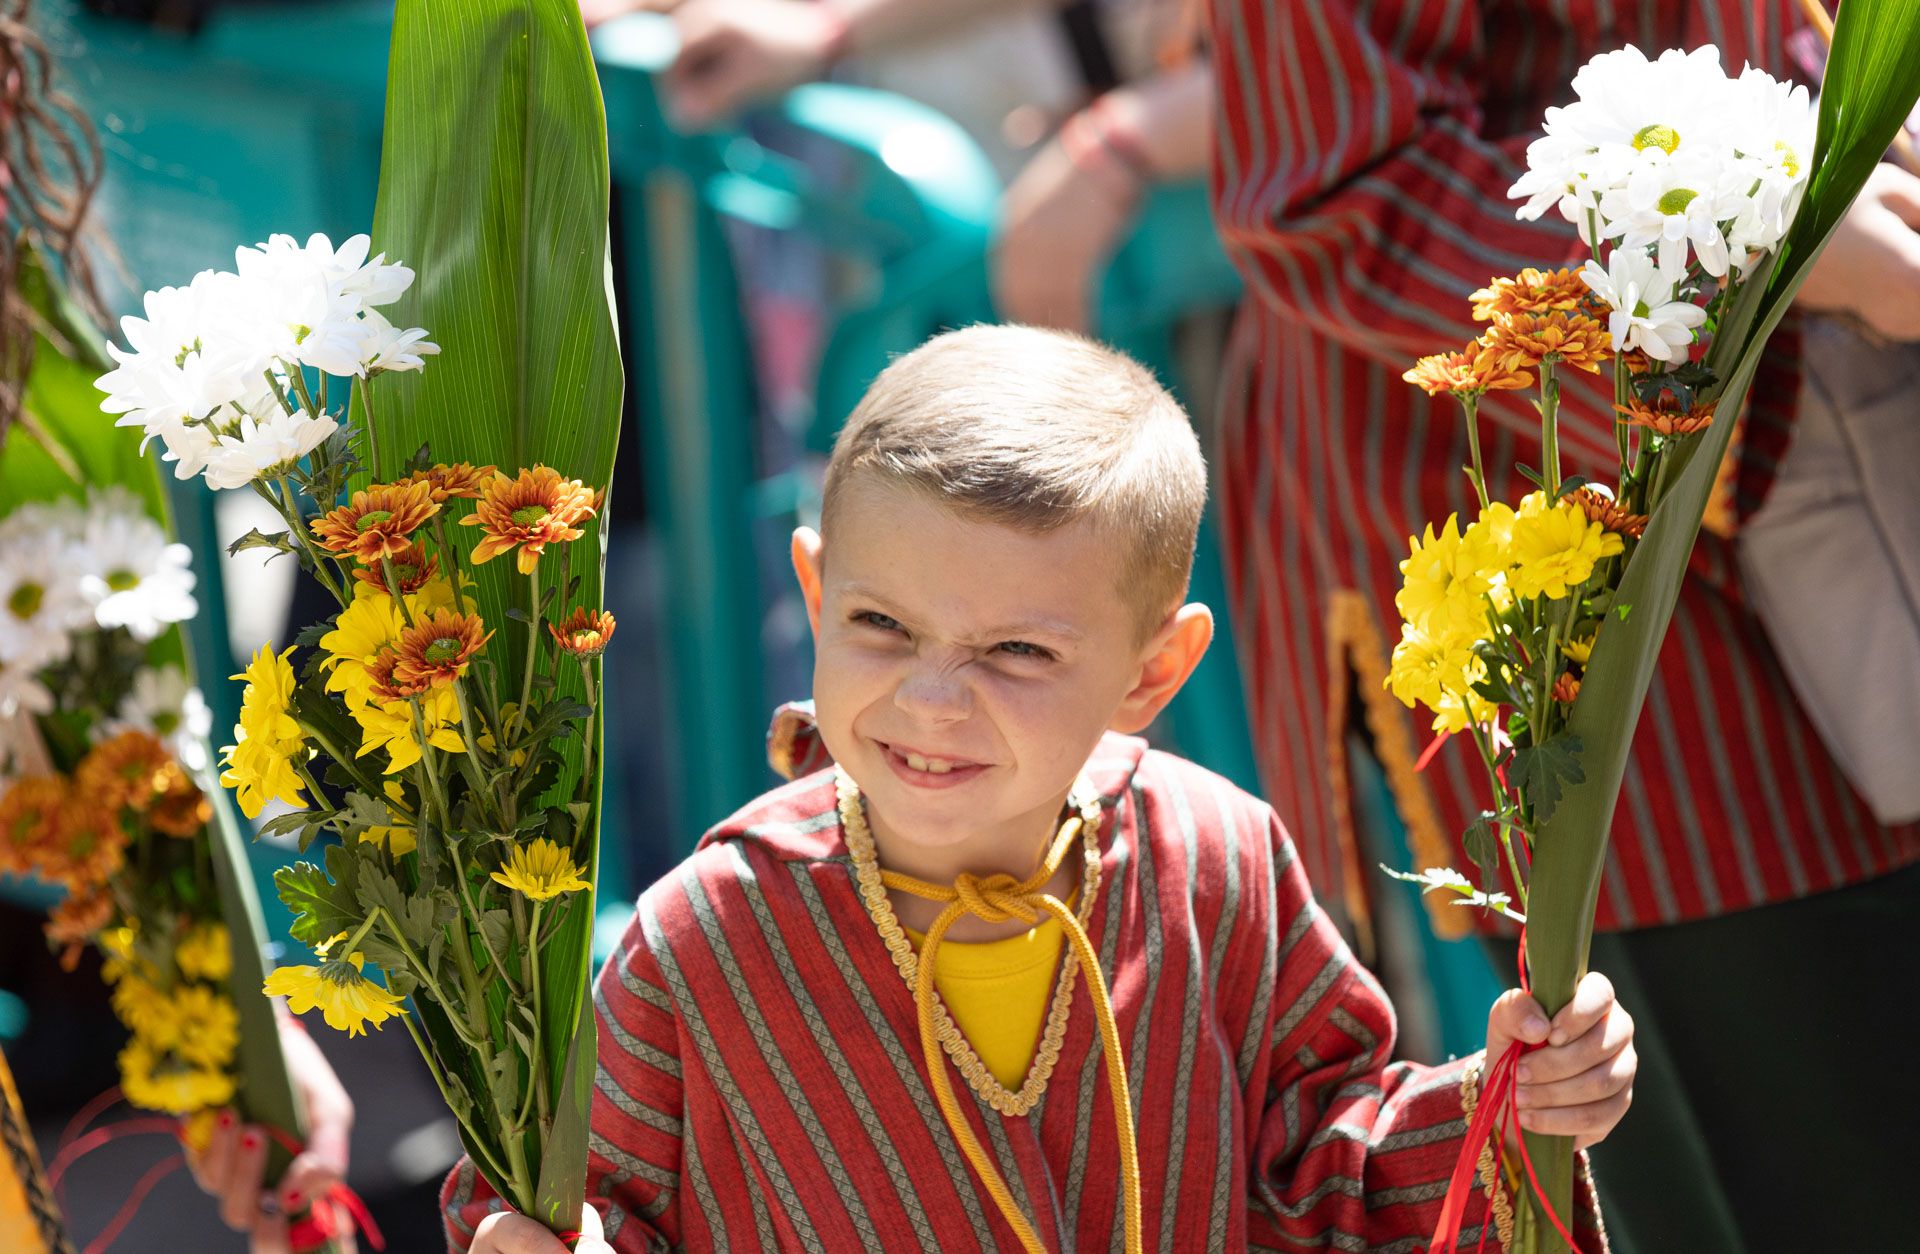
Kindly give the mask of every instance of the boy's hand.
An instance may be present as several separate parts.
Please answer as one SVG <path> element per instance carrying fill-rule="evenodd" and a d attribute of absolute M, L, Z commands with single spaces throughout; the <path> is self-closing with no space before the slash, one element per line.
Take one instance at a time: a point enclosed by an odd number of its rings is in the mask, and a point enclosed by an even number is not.
<path fill-rule="evenodd" d="M 468 1254 L 567 1254 L 567 1247 L 544 1226 L 515 1212 L 502 1212 L 488 1216 L 477 1226 Z M 614 1254 L 613 1248 L 603 1240 L 599 1213 L 589 1205 L 582 1211 L 581 1236 L 573 1254 Z"/>
<path fill-rule="evenodd" d="M 1550 1023 L 1539 1004 L 1520 990 L 1509 990 L 1494 1003 L 1489 1015 L 1486 1052 L 1489 1071 L 1514 1042 L 1547 1044 L 1523 1056 L 1518 1064 L 1516 1099 L 1520 1124 L 1525 1131 L 1575 1137 L 1576 1148 L 1583 1149 L 1604 1140 L 1629 1108 L 1637 1065 L 1631 1016 L 1617 1003 L 1611 983 L 1599 973 L 1588 973 L 1572 999 Z"/>

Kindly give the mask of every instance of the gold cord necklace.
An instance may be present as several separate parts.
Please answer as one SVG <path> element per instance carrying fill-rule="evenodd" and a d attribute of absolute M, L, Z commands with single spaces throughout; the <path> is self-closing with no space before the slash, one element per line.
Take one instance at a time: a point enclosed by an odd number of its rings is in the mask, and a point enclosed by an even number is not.
<path fill-rule="evenodd" d="M 957 1106 L 943 1063 L 948 1057 L 980 1098 L 1003 1115 L 1024 1116 L 1036 1105 L 1059 1059 L 1076 974 L 1087 979 L 1106 1056 L 1122 1164 L 1126 1251 L 1138 1254 L 1141 1247 L 1138 1167 L 1130 1098 L 1118 1031 L 1104 977 L 1086 928 L 1100 885 L 1098 834 L 1102 811 L 1095 791 L 1082 779 L 1068 796 L 1077 811 L 1062 824 L 1039 868 L 1023 882 L 1005 873 L 982 877 L 962 873 L 952 886 L 940 885 L 881 869 L 858 785 L 843 771 L 836 771 L 837 804 L 860 895 L 902 977 L 914 993 L 922 1047 L 937 1099 L 949 1126 L 1002 1213 L 1031 1254 L 1044 1254 L 1045 1248 Z M 1033 924 L 1045 913 L 1061 921 L 1075 963 L 1063 963 L 1043 1036 L 1022 1088 L 1011 1092 L 992 1075 L 938 997 L 934 984 L 935 956 L 951 924 L 968 913 L 991 923 L 1018 918 Z M 889 887 L 944 905 L 916 955 L 886 895 Z M 1083 884 L 1077 914 L 1044 889 L 1060 868 L 1077 837 L 1083 852 Z"/>

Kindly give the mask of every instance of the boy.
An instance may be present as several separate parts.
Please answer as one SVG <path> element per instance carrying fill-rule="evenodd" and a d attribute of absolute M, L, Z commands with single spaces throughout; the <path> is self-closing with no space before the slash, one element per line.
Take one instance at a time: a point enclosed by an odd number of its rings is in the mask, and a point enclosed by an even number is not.
<path fill-rule="evenodd" d="M 773 738 L 777 766 L 833 765 L 770 793 L 712 831 L 679 871 L 652 887 L 597 986 L 601 1049 L 587 1190 L 600 1209 L 580 1249 L 635 1251 L 686 1249 L 1414 1249 L 1429 1235 L 1454 1162 L 1480 1057 L 1438 1068 L 1386 1064 L 1395 1034 L 1391 1008 L 1316 906 L 1271 809 L 1209 773 L 1133 739 L 1179 690 L 1211 639 L 1209 610 L 1183 602 L 1206 476 L 1187 418 L 1145 369 L 1087 340 L 1019 327 L 977 327 L 935 339 L 884 371 L 842 431 L 827 472 L 820 532 L 798 530 L 792 553 L 816 636 L 815 714 L 786 710 Z M 1551 1025 L 1531 999 L 1502 997 L 1488 1018 L 1491 1057 L 1516 1039 L 1552 1042 L 1524 1062 L 1521 1118 L 1527 1127 L 1599 1141 L 1623 1114 L 1634 1069 L 1630 1020 L 1597 975 Z M 452 1245 L 490 1254 L 557 1254 L 563 1246 L 531 1221 L 501 1213 L 469 1163 L 460 1165 L 444 1197 Z M 1582 1240 L 1603 1248 L 1584 1197 Z"/>

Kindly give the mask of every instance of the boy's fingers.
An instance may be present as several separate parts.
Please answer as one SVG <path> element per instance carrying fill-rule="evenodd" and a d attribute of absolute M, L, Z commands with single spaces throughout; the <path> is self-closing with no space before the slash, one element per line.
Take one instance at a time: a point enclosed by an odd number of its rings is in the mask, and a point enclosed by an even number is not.
<path fill-rule="evenodd" d="M 1564 1080 L 1578 1075 L 1618 1055 L 1632 1039 L 1634 1026 L 1631 1014 L 1616 1004 L 1598 1026 L 1566 1045 L 1541 1049 L 1526 1056 L 1518 1065 L 1517 1079 L 1524 1085 Z"/>
<path fill-rule="evenodd" d="M 476 1254 L 565 1254 L 565 1246 L 548 1230 L 534 1221 L 513 1213 L 502 1212 L 486 1217 L 476 1228 L 471 1250 Z"/>
<path fill-rule="evenodd" d="M 1489 1044 L 1496 1035 L 1509 1041 L 1514 1040 L 1537 1043 L 1546 1039 L 1550 1025 L 1543 1010 L 1533 998 L 1521 990 L 1511 989 L 1503 993 L 1495 1002 L 1489 1017 Z M 1489 1062 L 1497 1061 L 1497 1055 L 1490 1051 Z"/>
<path fill-rule="evenodd" d="M 263 1214 L 254 1226 L 249 1247 L 249 1254 L 291 1254 L 288 1222 L 286 1216 L 280 1214 L 268 1215 Z"/>
<path fill-rule="evenodd" d="M 1590 1144 L 1600 1139 L 1616 1125 L 1631 1103 L 1632 1091 L 1630 1087 L 1605 1099 L 1581 1105 L 1522 1110 L 1519 1115 L 1521 1126 L 1527 1131 L 1541 1134 L 1587 1138 L 1583 1143 Z"/>
<path fill-rule="evenodd" d="M 259 1128 L 250 1125 L 240 1135 L 222 1191 L 220 1210 L 223 1221 L 236 1231 L 247 1232 L 253 1228 L 258 1215 L 258 1204 L 267 1150 L 265 1137 Z"/>
<path fill-rule="evenodd" d="M 1581 1105 L 1606 1099 L 1631 1086 L 1637 1067 L 1637 1057 L 1630 1045 L 1592 1067 L 1571 1077 L 1546 1083 L 1522 1084 L 1517 1088 L 1516 1101 L 1522 1109 L 1540 1109 Z"/>
<path fill-rule="evenodd" d="M 1580 983 L 1572 1000 L 1554 1018 L 1548 1044 L 1557 1046 L 1579 1038 L 1601 1019 L 1615 1003 L 1615 994 L 1612 986 L 1605 976 L 1597 972 L 1590 972 Z"/>

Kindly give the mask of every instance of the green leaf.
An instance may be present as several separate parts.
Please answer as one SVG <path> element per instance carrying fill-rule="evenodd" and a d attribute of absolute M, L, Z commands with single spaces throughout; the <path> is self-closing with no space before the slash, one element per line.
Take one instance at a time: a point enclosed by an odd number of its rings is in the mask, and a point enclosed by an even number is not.
<path fill-rule="evenodd" d="M 1467 828 L 1462 836 L 1462 845 L 1470 860 L 1481 872 L 1486 883 L 1498 884 L 1500 875 L 1500 847 L 1492 825 L 1496 817 L 1492 812 L 1483 811 Z"/>
<path fill-rule="evenodd" d="M 609 484 L 620 420 L 621 378 L 609 283 L 607 134 L 598 85 L 576 0 L 399 0 L 393 27 L 381 176 L 373 246 L 422 277 L 387 313 L 397 325 L 426 327 L 442 354 L 421 374 L 385 375 L 370 383 L 373 422 L 357 396 L 353 423 L 368 427 L 362 459 L 379 478 L 392 478 L 410 452 L 425 447 L 433 458 L 495 464 L 509 473 L 540 463 L 599 488 Z M 588 1107 L 592 1092 L 595 1033 L 587 987 L 593 894 L 569 897 L 561 925 L 540 954 L 544 1007 L 539 1056 L 555 1096 L 554 1121 L 532 1164 L 533 1197 L 506 1180 L 491 1180 L 516 1206 L 558 1231 L 577 1227 L 583 1201 Z M 473 568 L 481 617 L 497 629 L 488 664 L 518 684 L 532 633 L 513 624 L 506 610 L 531 604 L 527 583 L 506 559 Z M 546 552 L 538 577 L 549 590 L 579 578 L 581 603 L 599 604 L 604 572 L 604 534 L 597 518 L 580 541 Z M 580 793 L 580 743 L 573 736 L 558 757 L 530 771 L 522 813 L 539 812 L 543 794 L 564 803 Z M 443 1009 L 416 997 L 436 1053 L 475 1093 L 493 1082 L 452 1038 Z M 488 1116 L 469 1105 L 461 1125 L 465 1144 L 504 1162 Z M 579 696 L 580 677 L 568 672 L 559 692 Z M 598 865 L 591 843 L 583 853 L 591 875 Z"/>
<path fill-rule="evenodd" d="M 227 553 L 231 556 L 253 549 L 267 549 L 272 551 L 269 557 L 296 553 L 287 531 L 264 533 L 256 528 L 227 546 Z"/>
<path fill-rule="evenodd" d="M 293 938 L 311 947 L 316 947 L 342 931 L 353 931 L 365 917 L 354 895 L 330 878 L 322 868 L 310 862 L 301 861 L 279 869 L 274 876 L 278 897 L 295 916 L 290 930 Z"/>
<path fill-rule="evenodd" d="M 1581 783 L 1586 777 L 1580 758 L 1582 744 L 1578 736 L 1562 733 L 1535 745 L 1515 747 L 1507 778 L 1528 802 L 1535 827 L 1545 823 L 1559 804 L 1564 785 Z"/>

